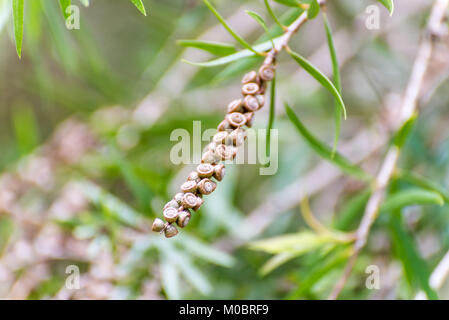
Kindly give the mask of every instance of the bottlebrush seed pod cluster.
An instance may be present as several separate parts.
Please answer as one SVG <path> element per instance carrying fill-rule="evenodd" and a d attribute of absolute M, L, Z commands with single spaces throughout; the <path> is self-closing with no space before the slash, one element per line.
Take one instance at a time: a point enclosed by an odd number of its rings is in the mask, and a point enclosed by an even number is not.
<path fill-rule="evenodd" d="M 227 114 L 225 118 L 217 127 L 218 132 L 214 136 L 201 158 L 201 164 L 197 166 L 196 170 L 190 173 L 186 181 L 180 187 L 181 192 L 176 194 L 164 207 L 163 212 L 164 221 L 158 218 L 153 222 L 152 230 L 156 232 L 163 232 L 168 239 L 178 234 L 175 224 L 183 229 L 189 222 L 193 211 L 197 211 L 203 203 L 203 196 L 210 194 L 215 190 L 218 182 L 224 178 L 225 172 L 225 166 L 220 162 L 226 160 L 234 160 L 238 147 L 243 144 L 247 136 L 245 127 L 252 127 L 255 112 L 264 106 L 266 84 L 273 79 L 275 72 L 273 64 L 264 63 L 258 72 L 252 71 L 246 74 L 242 80 L 242 98 L 231 101 L 227 108 Z"/>

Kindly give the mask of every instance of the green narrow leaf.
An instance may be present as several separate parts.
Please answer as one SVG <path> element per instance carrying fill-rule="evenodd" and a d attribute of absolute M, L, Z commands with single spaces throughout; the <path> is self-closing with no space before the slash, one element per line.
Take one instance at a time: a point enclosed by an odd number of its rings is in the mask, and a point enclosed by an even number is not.
<path fill-rule="evenodd" d="M 65 21 L 68 17 L 70 15 L 66 12 L 67 8 L 67 7 L 71 5 L 71 0 L 59 0 L 59 2 L 64 19 Z"/>
<path fill-rule="evenodd" d="M 267 275 L 282 265 L 291 260 L 299 256 L 303 253 L 299 252 L 300 253 L 294 252 L 283 252 L 285 253 L 280 253 L 275 255 L 268 260 L 261 268 L 258 273 L 262 276 L 266 276 Z"/>
<path fill-rule="evenodd" d="M 269 116 L 266 135 L 266 154 L 269 160 L 270 159 L 271 159 L 270 155 L 271 145 L 271 130 L 273 126 L 275 115 L 275 104 L 276 82 L 276 77 L 273 77 L 272 82 L 271 80 L 270 95 L 270 103 Z M 266 165 L 269 166 L 269 164 Z"/>
<path fill-rule="evenodd" d="M 334 96 L 337 101 L 340 108 L 343 113 L 345 120 L 346 118 L 346 109 L 342 98 L 336 87 L 334 85 L 325 75 L 302 56 L 296 53 L 291 50 L 288 50 L 289 53 L 296 62 L 307 72 L 313 77 Z"/>
<path fill-rule="evenodd" d="M 331 58 L 333 73 L 333 77 L 335 84 L 335 86 L 341 96 L 341 80 L 339 68 L 338 60 L 334 43 L 332 35 L 332 31 L 326 14 L 323 10 L 323 20 L 325 28 L 327 41 L 330 54 Z M 336 104 L 334 114 L 335 122 L 335 126 L 334 143 L 332 152 L 335 153 L 337 149 L 339 139 L 341 127 L 341 116 L 342 114 L 340 109 Z"/>
<path fill-rule="evenodd" d="M 244 49 L 233 54 L 205 62 L 194 62 L 188 61 L 184 59 L 182 61 L 189 64 L 202 67 L 213 67 L 222 65 L 242 59 L 248 57 L 256 56 L 252 50 Z M 254 46 L 254 49 L 261 52 L 269 50 L 272 48 L 272 44 L 271 39 L 267 41 L 263 42 Z M 282 37 L 278 37 L 272 40 L 275 45 Z M 256 55 L 259 56 L 261 55 Z"/>
<path fill-rule="evenodd" d="M 413 116 L 406 121 L 396 133 L 393 139 L 393 144 L 399 148 L 403 146 L 407 139 L 413 127 L 416 120 L 417 116 L 415 113 Z"/>
<path fill-rule="evenodd" d="M 435 183 L 429 179 L 427 178 L 412 172 L 408 172 L 400 169 L 397 173 L 397 177 L 422 188 L 431 190 L 438 193 L 444 198 L 445 202 L 449 202 L 449 191 L 443 187 Z"/>
<path fill-rule="evenodd" d="M 12 0 L 13 11 L 14 27 L 14 33 L 16 46 L 16 50 L 19 58 L 21 58 L 22 52 L 23 31 L 24 15 L 24 1 L 22 0 Z"/>
<path fill-rule="evenodd" d="M 216 42 L 212 41 L 192 40 L 178 40 L 176 44 L 186 47 L 191 47 L 203 50 L 219 56 L 226 56 L 232 54 L 236 52 L 235 46 L 231 44 Z"/>
<path fill-rule="evenodd" d="M 81 3 L 86 7 L 88 7 L 90 3 L 89 4 L 89 0 L 80 0 Z"/>
<path fill-rule="evenodd" d="M 397 210 L 407 206 L 416 205 L 424 205 L 428 204 L 432 205 L 444 205 L 444 199 L 440 193 L 423 189 L 414 188 L 416 189 L 412 189 L 400 191 L 388 197 L 382 205 L 380 211 L 384 212 Z"/>
<path fill-rule="evenodd" d="M 371 195 L 371 188 L 367 188 L 358 194 L 350 198 L 336 215 L 336 218 L 334 224 L 335 229 L 344 231 L 348 231 L 352 229 L 358 220 L 362 217 L 364 209 Z"/>
<path fill-rule="evenodd" d="M 270 40 L 272 41 L 272 46 L 274 49 L 274 43 L 269 31 L 269 30 L 264 20 L 260 15 L 255 12 L 250 10 L 246 10 L 245 12 L 257 22 L 260 24 L 265 31 L 268 36 L 270 36 Z"/>
<path fill-rule="evenodd" d="M 276 2 L 287 6 L 294 7 L 301 7 L 302 4 L 301 3 L 299 0 L 273 0 Z"/>
<path fill-rule="evenodd" d="M 390 16 L 393 14 L 394 10 L 394 4 L 393 0 L 376 0 L 379 2 L 388 9 L 388 10 L 390 14 Z"/>
<path fill-rule="evenodd" d="M 318 155 L 334 164 L 338 167 L 343 171 L 355 177 L 364 181 L 371 181 L 371 176 L 364 171 L 359 167 L 357 165 L 353 164 L 346 158 L 337 152 L 332 157 L 332 150 L 325 144 L 316 138 L 310 133 L 299 119 L 291 108 L 290 108 L 286 102 L 285 106 L 286 112 L 291 122 L 294 124 L 298 131 L 309 145 Z"/>
<path fill-rule="evenodd" d="M 310 20 L 314 19 L 318 14 L 320 10 L 320 6 L 317 1 L 318 0 L 312 0 L 310 4 L 310 6 L 307 11 L 307 18 Z"/>
<path fill-rule="evenodd" d="M 265 5 L 269 14 L 278 26 L 282 29 L 284 29 L 285 28 L 276 16 L 270 5 L 268 0 L 264 0 Z"/>
<path fill-rule="evenodd" d="M 142 1 L 143 0 L 130 0 L 143 15 L 145 16 L 147 15 L 145 7 Z"/>
<path fill-rule="evenodd" d="M 254 53 L 255 54 L 259 55 L 261 54 L 254 49 L 242 38 L 236 33 L 233 31 L 231 27 L 227 24 L 225 20 L 212 5 L 208 0 L 203 0 L 203 1 L 216 17 L 219 21 L 232 36 L 243 46 Z"/>

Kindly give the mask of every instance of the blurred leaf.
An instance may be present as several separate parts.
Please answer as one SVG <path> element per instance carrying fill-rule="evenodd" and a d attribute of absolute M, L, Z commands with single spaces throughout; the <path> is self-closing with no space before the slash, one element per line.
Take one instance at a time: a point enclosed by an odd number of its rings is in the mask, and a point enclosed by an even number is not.
<path fill-rule="evenodd" d="M 327 42 L 331 58 L 333 74 L 333 78 L 335 83 L 335 86 L 341 96 L 342 89 L 341 88 L 341 80 L 339 66 L 335 47 L 333 39 L 332 32 L 327 16 L 327 15 L 324 11 L 322 15 L 323 16 L 323 20 L 326 32 Z M 341 119 L 342 113 L 338 106 L 335 106 L 335 113 L 334 111 L 335 119 L 335 128 L 334 143 L 332 151 L 333 155 L 337 149 L 341 126 Z"/>
<path fill-rule="evenodd" d="M 355 177 L 364 181 L 370 181 L 372 177 L 355 164 L 352 163 L 346 158 L 337 152 L 332 157 L 332 150 L 325 144 L 313 136 L 299 119 L 291 108 L 290 108 L 286 102 L 285 106 L 286 112 L 290 120 L 295 126 L 301 135 L 309 145 L 318 155 L 334 164 L 338 167 L 343 171 Z"/>
<path fill-rule="evenodd" d="M 181 295 L 181 290 L 179 274 L 177 269 L 173 263 L 167 258 L 162 257 L 160 265 L 161 275 L 162 288 L 163 287 L 166 294 L 169 299 L 177 300 L 182 298 Z"/>
<path fill-rule="evenodd" d="M 269 259 L 261 268 L 259 272 L 262 276 L 265 276 L 282 265 L 283 264 L 299 256 L 305 252 L 283 252 L 285 253 L 281 253 L 277 254 Z"/>
<path fill-rule="evenodd" d="M 13 111 L 13 123 L 17 146 L 19 150 L 20 155 L 23 156 L 31 152 L 39 143 L 39 139 L 38 122 L 32 108 L 28 106 L 17 106 Z"/>
<path fill-rule="evenodd" d="M 266 141 L 266 154 L 268 159 L 271 159 L 270 155 L 271 151 L 271 130 L 273 126 L 275 115 L 275 105 L 276 83 L 276 77 L 273 77 L 272 82 L 271 80 L 270 95 L 270 102 L 269 117 L 267 126 Z M 267 163 L 267 166 L 269 166 L 269 163 Z"/>
<path fill-rule="evenodd" d="M 255 12 L 250 10 L 246 10 L 245 12 L 257 22 L 260 24 L 267 34 L 268 35 L 270 34 L 269 30 L 264 20 L 259 14 Z M 274 47 L 274 43 L 272 42 L 272 47 Z M 272 38 L 270 36 L 270 40 L 272 41 Z"/>
<path fill-rule="evenodd" d="M 417 115 L 416 114 L 406 121 L 396 133 L 393 139 L 393 144 L 399 148 L 403 146 L 413 127 L 417 117 Z"/>
<path fill-rule="evenodd" d="M 86 7 L 88 7 L 90 3 L 89 4 L 89 0 L 80 0 L 81 3 Z"/>
<path fill-rule="evenodd" d="M 21 58 L 22 51 L 23 31 L 24 17 L 23 19 L 24 13 L 24 1 L 22 0 L 12 0 L 13 11 L 14 27 L 14 33 L 16 45 L 16 49 L 18 57 Z"/>
<path fill-rule="evenodd" d="M 187 47 L 191 47 L 203 50 L 219 56 L 224 56 L 232 54 L 236 52 L 235 46 L 231 44 L 217 42 L 197 40 L 178 40 L 177 43 L 182 46 Z"/>
<path fill-rule="evenodd" d="M 307 231 L 303 231 L 298 233 L 280 236 L 263 240 L 254 241 L 248 244 L 250 249 L 276 254 L 283 253 L 302 254 L 313 250 L 326 243 L 331 243 L 336 241 L 335 238 L 322 234 L 319 234 Z"/>
<path fill-rule="evenodd" d="M 143 0 L 130 0 L 145 17 L 147 15 L 146 10 L 142 1 Z"/>
<path fill-rule="evenodd" d="M 376 0 L 379 2 L 387 8 L 391 16 L 393 14 L 394 10 L 394 4 L 393 0 Z"/>
<path fill-rule="evenodd" d="M 399 191 L 389 196 L 381 206 L 380 211 L 392 211 L 400 209 L 407 206 L 416 205 L 436 204 L 441 206 L 444 205 L 444 200 L 440 193 L 435 192 L 422 189 L 411 189 L 407 190 Z"/>
<path fill-rule="evenodd" d="M 341 210 L 335 215 L 335 219 L 334 226 L 337 230 L 348 231 L 352 227 L 363 214 L 364 209 L 368 200 L 371 195 L 371 189 L 367 188 L 355 196 L 353 196 L 347 201 L 345 203 Z"/>
<path fill-rule="evenodd" d="M 342 98 L 336 87 L 334 85 L 325 75 L 302 56 L 296 53 L 291 50 L 288 50 L 289 53 L 296 62 L 307 72 L 313 77 L 325 88 L 333 95 L 337 101 L 340 108 L 343 113 L 344 118 L 346 118 L 346 109 Z"/>
<path fill-rule="evenodd" d="M 397 175 L 399 179 L 402 179 L 409 182 L 410 183 L 425 189 L 429 189 L 430 190 L 438 193 L 444 198 L 445 202 L 449 202 L 449 191 L 431 180 L 427 178 L 412 172 L 410 172 L 403 170 L 398 170 Z"/>
<path fill-rule="evenodd" d="M 188 61 L 183 59 L 182 61 L 196 66 L 205 67 L 211 67 L 223 65 L 247 57 L 256 56 L 252 51 L 245 49 L 232 54 L 221 58 L 214 59 L 206 62 L 194 62 Z M 254 46 L 254 49 L 260 52 L 266 51 L 271 49 L 272 45 L 271 40 L 269 40 Z M 274 44 L 282 38 L 280 37 L 273 39 Z"/>
<path fill-rule="evenodd" d="M 274 1 L 287 6 L 294 7 L 299 7 L 301 6 L 301 2 L 298 0 L 274 0 Z"/>
<path fill-rule="evenodd" d="M 1 256 L 8 243 L 10 238 L 13 234 L 15 226 L 13 221 L 10 217 L 6 216 L 0 216 L 0 256 Z"/>
<path fill-rule="evenodd" d="M 255 54 L 259 55 L 259 53 L 254 49 L 242 38 L 235 32 L 232 29 L 227 23 L 225 20 L 212 5 L 208 0 L 203 0 L 203 1 L 210 10 L 224 27 L 235 39 L 238 42 L 244 47 L 251 51 Z"/>
<path fill-rule="evenodd" d="M 71 0 L 59 0 L 59 2 L 64 20 L 68 20 L 66 19 L 70 16 L 69 15 L 67 12 L 67 7 L 71 5 Z"/>
<path fill-rule="evenodd" d="M 309 20 L 311 20 L 315 18 L 318 14 L 320 10 L 320 6 L 317 1 L 318 0 L 312 0 L 310 4 L 310 6 L 307 11 L 307 16 Z"/>
<path fill-rule="evenodd" d="M 264 0 L 265 5 L 268 12 L 277 25 L 282 29 L 285 28 L 276 16 L 269 3 L 269 0 Z"/>
<path fill-rule="evenodd" d="M 435 291 L 431 289 L 429 283 L 430 273 L 425 262 L 419 253 L 412 238 L 405 229 L 401 217 L 400 210 L 397 210 L 389 215 L 389 224 L 396 254 L 402 263 L 406 277 L 411 286 L 416 290 L 421 289 L 426 293 L 429 299 L 439 299 Z"/>

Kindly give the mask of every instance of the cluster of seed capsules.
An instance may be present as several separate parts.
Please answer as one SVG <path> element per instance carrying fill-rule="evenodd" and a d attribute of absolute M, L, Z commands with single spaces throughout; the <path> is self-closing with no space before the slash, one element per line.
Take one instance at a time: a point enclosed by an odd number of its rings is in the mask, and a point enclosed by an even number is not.
<path fill-rule="evenodd" d="M 189 222 L 193 211 L 198 211 L 204 201 L 202 196 L 210 194 L 216 189 L 216 181 L 221 181 L 225 174 L 225 166 L 219 162 L 234 159 L 237 153 L 237 148 L 244 143 L 247 135 L 244 126 L 251 127 L 254 119 L 254 113 L 264 105 L 265 99 L 266 83 L 274 78 L 274 67 L 270 64 L 265 64 L 257 71 L 251 71 L 242 78 L 242 90 L 243 98 L 237 99 L 229 103 L 226 117 L 217 127 L 218 131 L 215 135 L 203 154 L 201 164 L 197 166 L 196 170 L 190 173 L 186 182 L 181 185 L 181 192 L 176 194 L 164 207 L 163 212 L 164 221 L 158 218 L 153 222 L 152 230 L 156 232 L 163 232 L 168 239 L 178 234 L 175 224 L 183 229 Z"/>

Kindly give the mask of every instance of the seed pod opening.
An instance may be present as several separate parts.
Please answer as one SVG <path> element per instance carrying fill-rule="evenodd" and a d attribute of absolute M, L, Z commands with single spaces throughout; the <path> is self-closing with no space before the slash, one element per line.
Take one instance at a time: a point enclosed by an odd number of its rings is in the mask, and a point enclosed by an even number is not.
<path fill-rule="evenodd" d="M 204 195 L 207 195 L 211 193 L 215 190 L 216 186 L 216 183 L 207 178 L 202 180 L 201 180 L 198 186 L 198 191 Z"/>
<path fill-rule="evenodd" d="M 235 156 L 237 151 L 233 146 L 229 145 L 219 145 L 216 149 L 216 154 L 221 157 L 221 160 L 232 160 Z"/>
<path fill-rule="evenodd" d="M 247 135 L 246 131 L 240 128 L 236 129 L 229 134 L 229 137 L 232 141 L 235 146 L 239 146 L 243 144 L 247 136 Z"/>
<path fill-rule="evenodd" d="M 229 113 L 242 111 L 243 102 L 242 99 L 238 99 L 231 101 L 228 106 L 227 111 Z"/>
<path fill-rule="evenodd" d="M 175 194 L 175 195 L 173 199 L 174 200 L 180 205 L 181 205 L 181 202 L 184 195 L 184 193 L 179 193 Z"/>
<path fill-rule="evenodd" d="M 165 209 L 169 207 L 174 207 L 172 208 L 178 209 L 180 205 L 176 200 L 170 200 L 170 201 L 166 203 L 163 209 L 165 210 Z"/>
<path fill-rule="evenodd" d="M 158 232 L 162 231 L 165 227 L 165 222 L 162 220 L 158 218 L 156 218 L 153 223 L 152 226 L 152 231 L 157 232 Z"/>
<path fill-rule="evenodd" d="M 168 224 L 165 229 L 164 231 L 165 235 L 166 238 L 170 238 L 176 236 L 178 234 L 178 230 L 177 229 L 174 225 L 170 224 Z"/>
<path fill-rule="evenodd" d="M 180 188 L 184 193 L 195 192 L 197 188 L 197 184 L 196 182 L 192 180 L 188 180 L 182 184 Z M 181 199 L 181 204 L 183 204 L 182 201 Z M 199 177 L 198 178 L 199 180 Z"/>
<path fill-rule="evenodd" d="M 258 74 L 261 79 L 265 81 L 271 81 L 274 77 L 275 73 L 274 69 L 271 65 L 267 65 L 265 64 L 260 67 Z"/>
<path fill-rule="evenodd" d="M 196 206 L 197 204 L 198 198 L 192 193 L 186 193 L 183 198 L 182 203 L 182 204 L 184 208 L 192 208 Z"/>
<path fill-rule="evenodd" d="M 198 166 L 196 170 L 200 178 L 206 178 L 211 177 L 214 171 L 214 167 L 211 164 L 205 163 L 203 163 Z"/>
<path fill-rule="evenodd" d="M 244 105 L 246 110 L 252 112 L 253 112 L 259 109 L 260 107 L 259 101 L 255 96 L 251 95 L 247 95 L 244 99 Z"/>
<path fill-rule="evenodd" d="M 222 181 L 225 175 L 225 166 L 223 164 L 219 164 L 215 166 L 214 171 L 214 178 L 218 181 Z"/>
<path fill-rule="evenodd" d="M 205 201 L 200 197 L 197 198 L 197 203 L 195 207 L 193 207 L 194 212 L 195 211 L 198 211 L 203 203 Z M 202 196 L 201 193 L 200 195 Z"/>
<path fill-rule="evenodd" d="M 227 119 L 232 126 L 235 127 L 239 127 L 245 125 L 246 121 L 246 119 L 243 115 L 242 113 L 235 112 L 227 115 Z"/>
<path fill-rule="evenodd" d="M 245 95 L 252 95 L 256 94 L 259 90 L 260 89 L 258 84 L 253 82 L 249 82 L 251 83 L 247 83 L 242 86 L 242 93 Z"/>
<path fill-rule="evenodd" d="M 178 216 L 178 210 L 172 207 L 168 207 L 163 211 L 163 215 L 166 221 L 170 223 L 176 221 Z"/>
<path fill-rule="evenodd" d="M 188 210 L 183 210 L 185 211 L 180 212 L 177 222 L 177 223 L 179 227 L 184 228 L 189 223 L 191 216 L 190 212 L 186 211 Z"/>
<path fill-rule="evenodd" d="M 220 131 L 214 135 L 213 139 L 212 139 L 215 144 L 218 145 L 225 143 L 228 136 L 228 132 L 224 131 Z"/>
<path fill-rule="evenodd" d="M 251 71 L 244 75 L 244 77 L 242 79 L 242 84 L 245 84 L 251 82 L 256 82 L 257 78 L 257 72 L 253 71 Z"/>
<path fill-rule="evenodd" d="M 187 181 L 193 181 L 197 183 L 201 180 L 196 171 L 192 171 L 187 178 Z"/>
<path fill-rule="evenodd" d="M 209 150 L 205 152 L 202 157 L 201 162 L 204 163 L 214 164 L 219 162 L 220 158 L 216 155 L 214 151 Z"/>
<path fill-rule="evenodd" d="M 227 119 L 226 119 L 222 121 L 221 121 L 219 125 L 217 126 L 217 130 L 220 131 L 224 131 L 228 129 L 231 129 L 232 128 L 231 125 Z"/>

